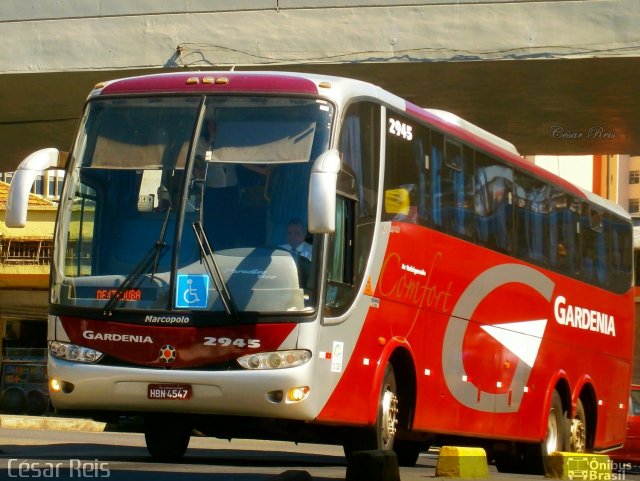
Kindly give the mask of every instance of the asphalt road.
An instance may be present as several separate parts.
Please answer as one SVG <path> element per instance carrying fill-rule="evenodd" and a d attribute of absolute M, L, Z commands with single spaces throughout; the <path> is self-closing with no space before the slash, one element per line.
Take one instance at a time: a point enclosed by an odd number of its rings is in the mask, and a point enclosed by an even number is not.
<path fill-rule="evenodd" d="M 186 456 L 180 463 L 166 464 L 153 462 L 146 451 L 143 434 L 103 432 L 96 433 L 31 429 L 14 429 L 0 428 L 0 480 L 21 479 L 54 479 L 58 480 L 79 479 L 105 479 L 121 481 L 172 481 L 176 480 L 195 481 L 267 481 L 278 479 L 278 475 L 290 470 L 308 472 L 314 481 L 345 480 L 346 464 L 341 447 L 320 445 L 296 445 L 292 443 L 236 440 L 231 442 L 209 438 L 192 437 Z M 422 481 L 435 478 L 436 454 L 422 454 L 415 468 L 400 468 L 401 481 Z M 490 466 L 490 479 L 543 480 L 541 476 L 510 475 L 496 472 L 494 467 Z M 613 479 L 640 480 L 640 474 L 624 473 L 624 477 Z"/>

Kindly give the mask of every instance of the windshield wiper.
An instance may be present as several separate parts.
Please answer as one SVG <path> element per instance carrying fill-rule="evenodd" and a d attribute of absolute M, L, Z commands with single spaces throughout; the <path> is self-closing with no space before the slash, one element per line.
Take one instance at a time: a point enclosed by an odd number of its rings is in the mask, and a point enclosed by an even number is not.
<path fill-rule="evenodd" d="M 205 267 L 209 275 L 213 282 L 215 288 L 219 294 L 226 312 L 232 319 L 236 320 L 238 316 L 236 305 L 227 287 L 214 255 L 214 251 L 209 242 L 200 222 L 195 221 L 192 226 L 202 254 Z"/>
<path fill-rule="evenodd" d="M 111 296 L 104 307 L 103 314 L 106 316 L 111 316 L 114 307 L 122 298 L 123 293 L 133 285 L 149 268 L 153 263 L 153 267 L 151 279 L 155 277 L 158 261 L 162 252 L 167 245 L 164 241 L 167 226 L 172 206 L 168 206 L 158 238 L 144 256 L 136 265 Z"/>

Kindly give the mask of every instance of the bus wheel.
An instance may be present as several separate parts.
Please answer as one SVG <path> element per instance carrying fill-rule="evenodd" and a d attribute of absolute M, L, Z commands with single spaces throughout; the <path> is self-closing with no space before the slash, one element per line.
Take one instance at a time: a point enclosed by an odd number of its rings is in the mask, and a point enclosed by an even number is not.
<path fill-rule="evenodd" d="M 146 416 L 144 420 L 144 432 L 147 449 L 151 456 L 158 461 L 175 461 L 180 459 L 185 453 L 189 443 L 192 429 L 188 423 L 180 417 L 158 416 Z"/>
<path fill-rule="evenodd" d="M 561 399 L 557 391 L 554 391 L 548 416 L 547 431 L 546 437 L 542 444 L 542 454 L 544 458 L 555 451 L 564 451 L 565 445 L 565 426 L 566 426 Z"/>
<path fill-rule="evenodd" d="M 356 451 L 365 450 L 381 450 L 385 451 L 393 449 L 398 420 L 398 401 L 395 374 L 391 365 L 387 365 L 384 375 L 378 402 L 376 422 L 374 428 L 354 428 L 350 429 L 344 443 L 344 451 L 347 456 Z"/>
<path fill-rule="evenodd" d="M 523 450 L 526 471 L 531 474 L 545 474 L 546 466 L 549 461 L 549 455 L 556 451 L 565 451 L 567 439 L 567 419 L 563 410 L 561 399 L 558 392 L 554 390 L 547 419 L 547 431 L 544 440 L 539 444 L 525 446 Z"/>
<path fill-rule="evenodd" d="M 392 365 L 387 365 L 384 376 L 381 390 L 376 424 L 377 442 L 378 449 L 383 450 L 391 450 L 393 447 L 398 421 L 398 402 L 396 381 L 394 371 Z"/>
<path fill-rule="evenodd" d="M 420 452 L 426 450 L 427 448 L 426 444 L 422 442 L 412 441 L 395 440 L 393 448 L 397 456 L 399 466 L 410 467 L 414 467 L 419 457 Z"/>
<path fill-rule="evenodd" d="M 579 398 L 576 405 L 576 410 L 575 414 L 571 420 L 569 439 L 569 451 L 577 453 L 583 453 L 587 452 L 587 429 L 586 418 L 584 408 L 581 400 Z"/>

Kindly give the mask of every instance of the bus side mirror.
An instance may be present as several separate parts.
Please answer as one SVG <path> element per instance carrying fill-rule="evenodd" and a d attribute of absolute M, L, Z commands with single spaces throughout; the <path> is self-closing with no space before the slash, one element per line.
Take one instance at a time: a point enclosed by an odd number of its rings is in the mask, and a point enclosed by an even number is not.
<path fill-rule="evenodd" d="M 22 228 L 26 225 L 29 194 L 36 178 L 42 171 L 52 168 L 63 168 L 66 161 L 66 153 L 54 148 L 47 148 L 36 151 L 25 158 L 20 164 L 16 170 L 12 178 L 7 202 L 6 221 L 7 227 Z"/>
<path fill-rule="evenodd" d="M 336 195 L 337 177 L 340 170 L 341 163 L 339 154 L 337 150 L 332 149 L 319 156 L 314 163 L 311 171 L 309 188 L 308 209 L 308 231 L 313 234 L 333 233 L 335 229 L 336 203 Z"/>

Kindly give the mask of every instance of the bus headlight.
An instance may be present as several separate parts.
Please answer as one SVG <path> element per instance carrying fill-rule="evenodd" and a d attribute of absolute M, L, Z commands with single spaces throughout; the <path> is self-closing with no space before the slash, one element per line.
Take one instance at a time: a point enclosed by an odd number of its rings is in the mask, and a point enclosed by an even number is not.
<path fill-rule="evenodd" d="M 299 402 L 305 400 L 308 395 L 310 390 L 308 386 L 300 386 L 302 387 L 293 388 L 288 391 L 287 396 L 287 402 Z"/>
<path fill-rule="evenodd" d="M 62 386 L 61 382 L 57 379 L 53 378 L 51 378 L 49 382 L 49 388 L 51 392 L 59 392 L 62 390 Z"/>
<path fill-rule="evenodd" d="M 56 341 L 51 341 L 49 344 L 49 350 L 50 354 L 61 359 L 78 362 L 89 363 L 94 363 L 99 361 L 103 357 L 103 353 L 96 350 L 64 342 Z"/>
<path fill-rule="evenodd" d="M 258 353 L 245 356 L 238 358 L 237 361 L 243 368 L 255 370 L 258 369 L 279 369 L 295 367 L 307 363 L 311 358 L 311 352 L 307 350 L 288 350 L 286 351 L 279 351 Z"/>

